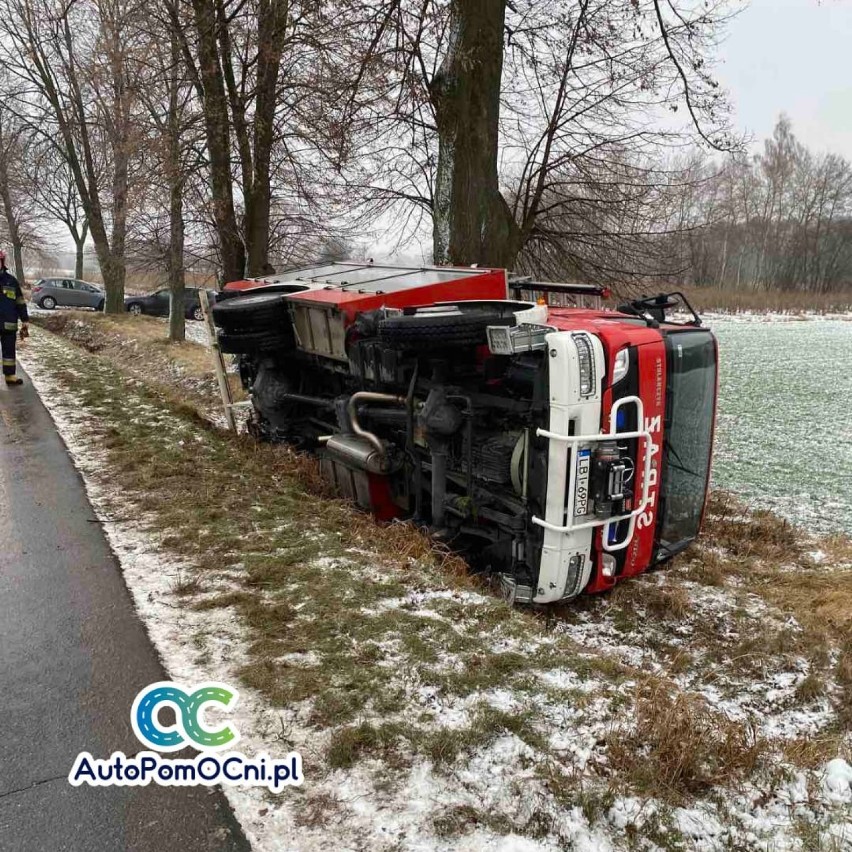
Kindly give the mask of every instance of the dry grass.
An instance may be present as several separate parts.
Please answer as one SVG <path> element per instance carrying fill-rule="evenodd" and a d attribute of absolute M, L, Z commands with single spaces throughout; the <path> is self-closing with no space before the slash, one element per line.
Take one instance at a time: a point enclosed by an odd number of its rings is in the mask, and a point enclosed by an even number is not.
<path fill-rule="evenodd" d="M 828 636 L 845 635 L 852 633 L 852 540 L 845 536 L 837 535 L 814 541 L 790 523 L 769 512 L 750 510 L 733 496 L 724 492 L 713 492 L 701 541 L 711 543 L 715 549 L 699 548 L 687 572 L 690 579 L 716 586 L 730 577 L 736 577 L 752 591 L 783 611 L 791 613 L 804 627 L 814 633 Z M 815 564 L 809 552 L 821 549 L 826 557 L 820 564 Z"/>
<path fill-rule="evenodd" d="M 839 534 L 835 534 L 823 538 L 818 541 L 818 547 L 827 555 L 829 564 L 845 564 L 852 567 L 852 538 Z"/>
<path fill-rule="evenodd" d="M 796 697 L 801 704 L 807 705 L 812 703 L 825 694 L 826 690 L 826 683 L 823 677 L 817 672 L 810 672 L 799 685 L 796 690 Z"/>
<path fill-rule="evenodd" d="M 692 304 L 698 311 L 741 312 L 814 313 L 833 313 L 844 312 L 852 309 L 852 291 L 843 291 L 825 294 L 773 291 L 734 290 L 709 287 L 681 286 L 673 289 L 680 289 L 686 294 Z"/>
<path fill-rule="evenodd" d="M 485 827 L 498 834 L 503 835 L 516 833 L 517 829 L 506 816 L 491 809 L 479 809 L 469 805 L 454 805 L 442 809 L 432 820 L 433 829 L 438 837 L 445 839 L 454 838 L 467 833 L 478 826 Z"/>
<path fill-rule="evenodd" d="M 91 352 L 105 352 L 116 355 L 115 350 L 122 346 L 126 347 L 128 341 L 145 347 L 148 352 L 153 351 L 166 355 L 191 376 L 212 378 L 212 360 L 206 347 L 191 341 L 172 343 L 168 340 L 168 326 L 161 320 L 149 316 L 115 315 L 75 312 L 71 314 L 63 312 L 47 316 L 39 315 L 33 321 L 53 332 L 61 334 Z"/>
<path fill-rule="evenodd" d="M 735 786 L 754 773 L 765 753 L 766 745 L 747 727 L 711 710 L 700 698 L 673 690 L 670 685 L 655 679 L 648 679 L 637 686 L 635 701 L 635 727 L 627 730 L 616 729 L 607 738 L 608 761 L 619 779 L 633 789 L 669 801 L 678 802 L 707 793 L 716 786 Z"/>
<path fill-rule="evenodd" d="M 689 579 L 706 586 L 724 587 L 731 575 L 740 573 L 736 567 L 732 570 L 729 560 L 723 556 L 718 551 L 699 548 L 694 548 L 690 554 L 691 558 L 684 571 L 684 575 Z"/>
<path fill-rule="evenodd" d="M 711 494 L 702 537 L 704 541 L 712 542 L 715 547 L 724 549 L 728 561 L 737 560 L 746 563 L 756 560 L 784 564 L 802 559 L 805 539 L 801 531 L 784 519 L 770 512 L 750 509 L 729 493 L 716 491 Z"/>
<path fill-rule="evenodd" d="M 847 637 L 846 641 L 842 645 L 839 652 L 835 670 L 835 676 L 839 684 L 846 690 L 849 695 L 852 695 L 852 637 Z"/>
<path fill-rule="evenodd" d="M 815 736 L 804 736 L 784 741 L 782 745 L 782 753 L 785 760 L 795 766 L 810 769 L 816 769 L 822 766 L 828 761 L 844 753 L 844 733 L 839 730 L 834 730 Z"/>
<path fill-rule="evenodd" d="M 315 828 L 327 825 L 340 819 L 343 808 L 340 800 L 336 796 L 323 791 L 308 793 L 294 810 L 294 821 L 297 826 L 309 828 Z"/>
<path fill-rule="evenodd" d="M 365 722 L 358 725 L 341 728 L 334 732 L 326 752 L 326 758 L 329 766 L 333 769 L 348 769 L 367 755 L 396 761 L 400 759 L 399 746 L 404 737 L 403 725 L 389 724 L 378 726 Z"/>
<path fill-rule="evenodd" d="M 661 620 L 673 620 L 678 621 L 683 619 L 691 612 L 691 600 L 688 592 L 683 586 L 652 584 L 648 583 L 642 586 L 641 594 L 633 596 L 634 603 L 644 607 L 650 614 Z"/>

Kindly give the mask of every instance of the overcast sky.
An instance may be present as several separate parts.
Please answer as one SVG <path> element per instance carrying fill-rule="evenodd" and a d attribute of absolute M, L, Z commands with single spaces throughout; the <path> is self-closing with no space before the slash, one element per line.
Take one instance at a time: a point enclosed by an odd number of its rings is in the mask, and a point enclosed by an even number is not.
<path fill-rule="evenodd" d="M 729 91 L 734 105 L 734 124 L 738 130 L 750 132 L 759 142 L 770 134 L 779 114 L 783 111 L 791 118 L 795 135 L 812 149 L 834 151 L 852 160 L 852 0 L 751 0 L 747 8 L 730 23 L 727 38 L 720 48 L 717 75 Z"/>

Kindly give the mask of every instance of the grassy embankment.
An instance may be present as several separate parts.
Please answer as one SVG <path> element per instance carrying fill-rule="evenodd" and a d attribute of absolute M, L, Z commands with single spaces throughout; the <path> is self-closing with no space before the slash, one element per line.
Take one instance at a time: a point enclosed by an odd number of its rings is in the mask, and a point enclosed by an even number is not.
<path fill-rule="evenodd" d="M 715 494 L 703 542 L 664 571 L 624 584 L 608 597 L 588 598 L 547 614 L 510 609 L 467 575 L 461 559 L 437 549 L 410 525 L 381 526 L 327 494 L 311 459 L 220 432 L 203 417 L 218 404 L 205 350 L 195 344 L 167 345 L 162 324 L 150 319 L 85 316 L 48 318 L 46 324 L 76 346 L 37 330 L 32 352 L 90 417 L 87 426 L 104 456 L 103 484 L 137 507 L 166 557 L 190 566 L 173 581 L 175 605 L 242 622 L 248 650 L 238 676 L 275 706 L 302 706 L 327 781 L 307 791 L 301 819 L 316 826 L 344 815 L 345 806 L 334 799 L 335 771 L 368 771 L 376 796 L 389 796 L 415 761 L 427 759 L 444 784 L 456 784 L 459 770 L 502 737 L 513 736 L 524 745 L 525 784 L 507 774 L 519 803 L 534 788 L 537 805 L 498 813 L 460 795 L 457 804 L 437 807 L 429 819 L 437 837 L 456 836 L 476 826 L 539 837 L 558 831 L 558 812 L 578 806 L 591 827 L 600 821 L 617 795 L 630 793 L 661 803 L 642 831 L 668 848 L 682 841 L 670 817 L 674 807 L 701 802 L 725 820 L 735 820 L 719 790 L 759 787 L 765 798 L 796 768 L 814 769 L 838 754 L 850 758 L 852 670 L 852 544 L 842 536 L 814 542 L 772 514 L 751 512 L 727 496 Z M 574 735 L 586 752 L 582 760 L 558 740 Z M 464 711 L 453 725 L 443 721 L 447 707 Z M 814 826 L 794 823 L 793 830 L 810 837 Z M 205 637 L 196 640 L 203 660 Z M 814 722 L 796 727 L 803 714 Z"/>

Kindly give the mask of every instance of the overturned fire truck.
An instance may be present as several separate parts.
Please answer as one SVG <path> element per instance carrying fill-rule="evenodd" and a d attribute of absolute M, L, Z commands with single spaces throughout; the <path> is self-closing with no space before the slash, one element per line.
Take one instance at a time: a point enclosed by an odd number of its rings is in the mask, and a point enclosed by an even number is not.
<path fill-rule="evenodd" d="M 593 286 L 544 284 L 509 278 L 503 270 L 468 268 L 403 268 L 361 263 L 334 263 L 228 284 L 212 309 L 222 351 L 238 355 L 241 379 L 253 399 L 252 430 L 263 439 L 286 442 L 319 453 L 323 472 L 341 492 L 381 520 L 409 517 L 465 555 L 476 569 L 496 574 L 507 597 L 514 602 L 547 604 L 606 589 L 677 554 L 698 535 L 709 483 L 717 384 L 717 345 L 683 295 L 675 293 L 631 302 L 617 311 L 600 309 L 602 290 Z M 680 309 L 684 322 L 668 319 L 674 308 Z"/>

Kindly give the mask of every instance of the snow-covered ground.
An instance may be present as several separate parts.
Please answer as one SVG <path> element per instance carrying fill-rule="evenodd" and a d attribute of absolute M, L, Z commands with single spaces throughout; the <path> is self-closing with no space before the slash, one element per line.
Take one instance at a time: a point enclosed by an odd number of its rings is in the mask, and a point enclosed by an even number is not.
<path fill-rule="evenodd" d="M 707 321 L 719 340 L 720 374 L 717 438 L 713 476 L 716 486 L 737 492 L 752 504 L 776 511 L 794 522 L 821 533 L 840 532 L 852 535 L 852 421 L 847 414 L 852 392 L 852 315 L 846 318 L 809 316 L 807 320 L 773 317 L 715 317 Z"/>
<path fill-rule="evenodd" d="M 152 419 L 163 439 L 196 449 L 210 439 L 202 428 L 141 396 L 139 381 L 117 378 L 114 368 L 37 329 L 21 357 L 83 476 L 91 501 L 120 561 L 137 607 L 171 677 L 189 683 L 212 679 L 240 683 L 241 702 L 234 720 L 245 752 L 300 750 L 305 764 L 306 786 L 274 796 L 258 789 L 225 791 L 256 850 L 491 850 L 527 852 L 563 849 L 852 849 L 852 766 L 837 757 L 808 770 L 777 762 L 769 772 L 675 805 L 622 790 L 605 748 L 613 734 L 632 735 L 635 694 L 647 678 L 666 678 L 725 719 L 744 720 L 773 745 L 820 735 L 832 721 L 832 685 L 813 701 L 797 702 L 795 696 L 809 672 L 811 663 L 797 652 L 771 655 L 747 676 L 716 647 L 741 642 L 758 625 L 797 632 L 796 621 L 734 585 L 704 586 L 669 572 L 645 579 L 648 596 L 637 595 L 635 607 L 600 602 L 558 618 L 553 628 L 519 636 L 500 623 L 482 628 L 476 614 L 496 605 L 478 592 L 443 588 L 425 571 L 408 593 L 388 592 L 352 614 L 353 623 L 394 614 L 425 638 L 444 635 L 483 645 L 490 653 L 526 655 L 529 663 L 522 677 L 462 695 L 425 681 L 400 650 L 400 637 L 389 634 L 377 642 L 381 663 L 397 672 L 401 707 L 388 717 L 367 710 L 362 721 L 426 733 L 464 730 L 486 709 L 519 717 L 529 714 L 541 745 L 508 729 L 444 767 L 412 748 L 399 765 L 387 765 L 378 754 L 341 769 L 329 766 L 325 754 L 332 732 L 309 725 L 310 700 L 278 709 L 241 681 L 239 673 L 250 658 L 251 631 L 233 610 L 192 608 L 193 596 L 176 592 L 193 568 L 171 556 L 148 518 L 111 476 L 108 452 L 95 439 L 115 416 Z M 70 378 L 76 371 L 99 376 L 122 397 L 121 411 L 85 409 Z M 315 560 L 310 566 L 325 584 L 352 574 L 362 583 L 383 582 L 388 572 L 345 558 Z M 649 603 L 676 587 L 687 594 L 684 611 L 656 618 Z M 216 575 L 216 594 L 242 588 L 242 567 L 236 563 Z M 323 655 L 310 651 L 276 663 L 325 670 Z M 446 647 L 439 658 L 440 671 L 458 672 L 463 652 Z M 454 834 L 438 830 L 448 813 L 461 822 L 467 811 L 479 817 Z M 684 669 L 671 663 L 680 648 L 690 661 Z M 556 777 L 568 780 L 569 799 L 560 795 Z M 410 577 L 401 566 L 397 575 L 410 585 Z"/>

